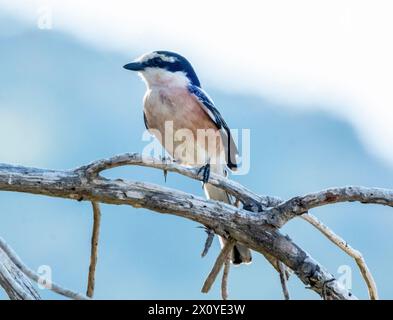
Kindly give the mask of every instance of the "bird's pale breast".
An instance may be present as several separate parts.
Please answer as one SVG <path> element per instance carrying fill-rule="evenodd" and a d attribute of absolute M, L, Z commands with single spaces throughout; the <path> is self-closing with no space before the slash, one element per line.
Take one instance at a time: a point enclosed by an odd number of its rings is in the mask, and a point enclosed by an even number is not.
<path fill-rule="evenodd" d="M 144 110 L 148 126 L 156 136 L 170 155 L 185 164 L 193 165 L 205 162 L 204 157 L 208 157 L 210 161 L 223 150 L 220 135 L 215 124 L 202 108 L 196 98 L 191 95 L 186 88 L 162 88 L 154 88 L 147 91 L 144 100 Z M 213 140 L 203 139 L 197 139 L 199 129 L 199 134 L 205 130 L 209 130 L 217 135 L 218 138 Z M 171 122 L 173 126 L 173 132 L 167 131 L 171 126 Z M 190 133 L 192 136 L 193 142 L 188 141 Z M 188 149 L 181 152 L 178 151 L 185 147 Z M 154 133 L 154 129 L 158 131 L 160 136 Z"/>

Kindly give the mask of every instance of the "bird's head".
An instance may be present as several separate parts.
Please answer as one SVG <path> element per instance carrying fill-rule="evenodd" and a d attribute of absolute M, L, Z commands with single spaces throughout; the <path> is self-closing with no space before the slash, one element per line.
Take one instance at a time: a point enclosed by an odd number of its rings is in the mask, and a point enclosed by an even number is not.
<path fill-rule="evenodd" d="M 182 56 L 176 53 L 168 51 L 155 51 L 143 55 L 132 62 L 124 65 L 124 68 L 128 70 L 137 71 L 145 81 L 148 87 L 159 86 L 175 86 L 182 87 L 191 84 L 200 87 L 200 82 L 192 66 L 188 60 Z"/>

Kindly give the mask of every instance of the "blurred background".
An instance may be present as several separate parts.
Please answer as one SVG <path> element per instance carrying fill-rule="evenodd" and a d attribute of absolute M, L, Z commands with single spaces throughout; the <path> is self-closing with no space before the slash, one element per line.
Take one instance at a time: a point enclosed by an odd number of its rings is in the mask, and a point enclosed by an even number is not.
<path fill-rule="evenodd" d="M 211 96 L 231 128 L 251 129 L 251 168 L 248 174 L 233 178 L 258 193 L 286 198 L 334 186 L 359 185 L 392 188 L 393 175 L 392 76 L 393 72 L 391 32 L 393 25 L 389 1 L 274 1 L 229 1 L 222 3 L 175 1 L 136 3 L 128 1 L 0 1 L 0 162 L 57 169 L 72 168 L 100 158 L 126 152 L 141 152 L 146 142 L 141 141 L 143 131 L 142 102 L 145 86 L 136 75 L 124 70 L 122 66 L 141 54 L 154 49 L 172 50 L 183 54 L 193 63 L 204 88 Z M 172 216 L 129 207 L 102 205 L 103 213 L 95 297 L 105 299 L 218 299 L 220 295 L 218 282 L 207 296 L 199 290 L 219 251 L 217 238 L 206 258 L 199 258 L 206 235 L 195 223 Z M 51 266 L 53 280 L 77 291 L 85 292 L 88 271 L 92 215 L 90 203 L 72 201 L 17 193 L 0 192 L 0 234 L 28 265 L 36 270 L 43 265 Z M 393 299 L 393 287 L 390 276 L 393 260 L 393 213 L 391 208 L 353 203 L 329 206 L 311 211 L 363 254 L 375 278 L 381 298 Z M 343 269 L 352 271 L 352 292 L 360 298 L 367 298 L 367 291 L 355 263 L 299 218 L 291 222 L 282 230 L 339 278 Z M 279 278 L 262 256 L 255 253 L 252 265 L 230 269 L 229 290 L 231 299 L 282 299 Z M 106 176 L 164 184 L 163 173 L 149 169 L 128 167 L 109 171 Z M 200 183 L 170 173 L 166 185 L 203 196 Z M 288 281 L 292 299 L 318 299 L 317 295 L 309 290 L 294 276 Z M 39 290 L 44 298 L 63 299 L 47 290 Z"/>

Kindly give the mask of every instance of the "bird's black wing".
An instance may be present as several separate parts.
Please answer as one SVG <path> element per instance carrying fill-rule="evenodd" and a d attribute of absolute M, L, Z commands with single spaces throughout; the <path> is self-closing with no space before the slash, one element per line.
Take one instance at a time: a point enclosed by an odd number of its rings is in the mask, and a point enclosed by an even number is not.
<path fill-rule="evenodd" d="M 188 87 L 189 92 L 196 97 L 200 104 L 203 109 L 215 124 L 220 131 L 226 153 L 225 155 L 228 168 L 232 170 L 237 170 L 237 163 L 236 156 L 238 152 L 237 148 L 232 136 L 229 128 L 227 124 L 216 107 L 215 107 L 214 103 L 207 93 L 203 91 L 200 87 L 190 84 Z"/>
<path fill-rule="evenodd" d="M 148 124 L 145 112 L 143 112 L 144 123 L 147 130 L 149 130 Z"/>

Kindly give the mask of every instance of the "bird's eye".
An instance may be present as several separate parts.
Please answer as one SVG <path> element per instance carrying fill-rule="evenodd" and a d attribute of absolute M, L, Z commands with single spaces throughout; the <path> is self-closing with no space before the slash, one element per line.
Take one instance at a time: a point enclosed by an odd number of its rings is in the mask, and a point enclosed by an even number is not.
<path fill-rule="evenodd" d="M 159 67 L 161 65 L 162 61 L 160 58 L 156 57 L 157 58 L 153 58 L 152 61 L 151 59 L 149 64 L 153 67 Z"/>

